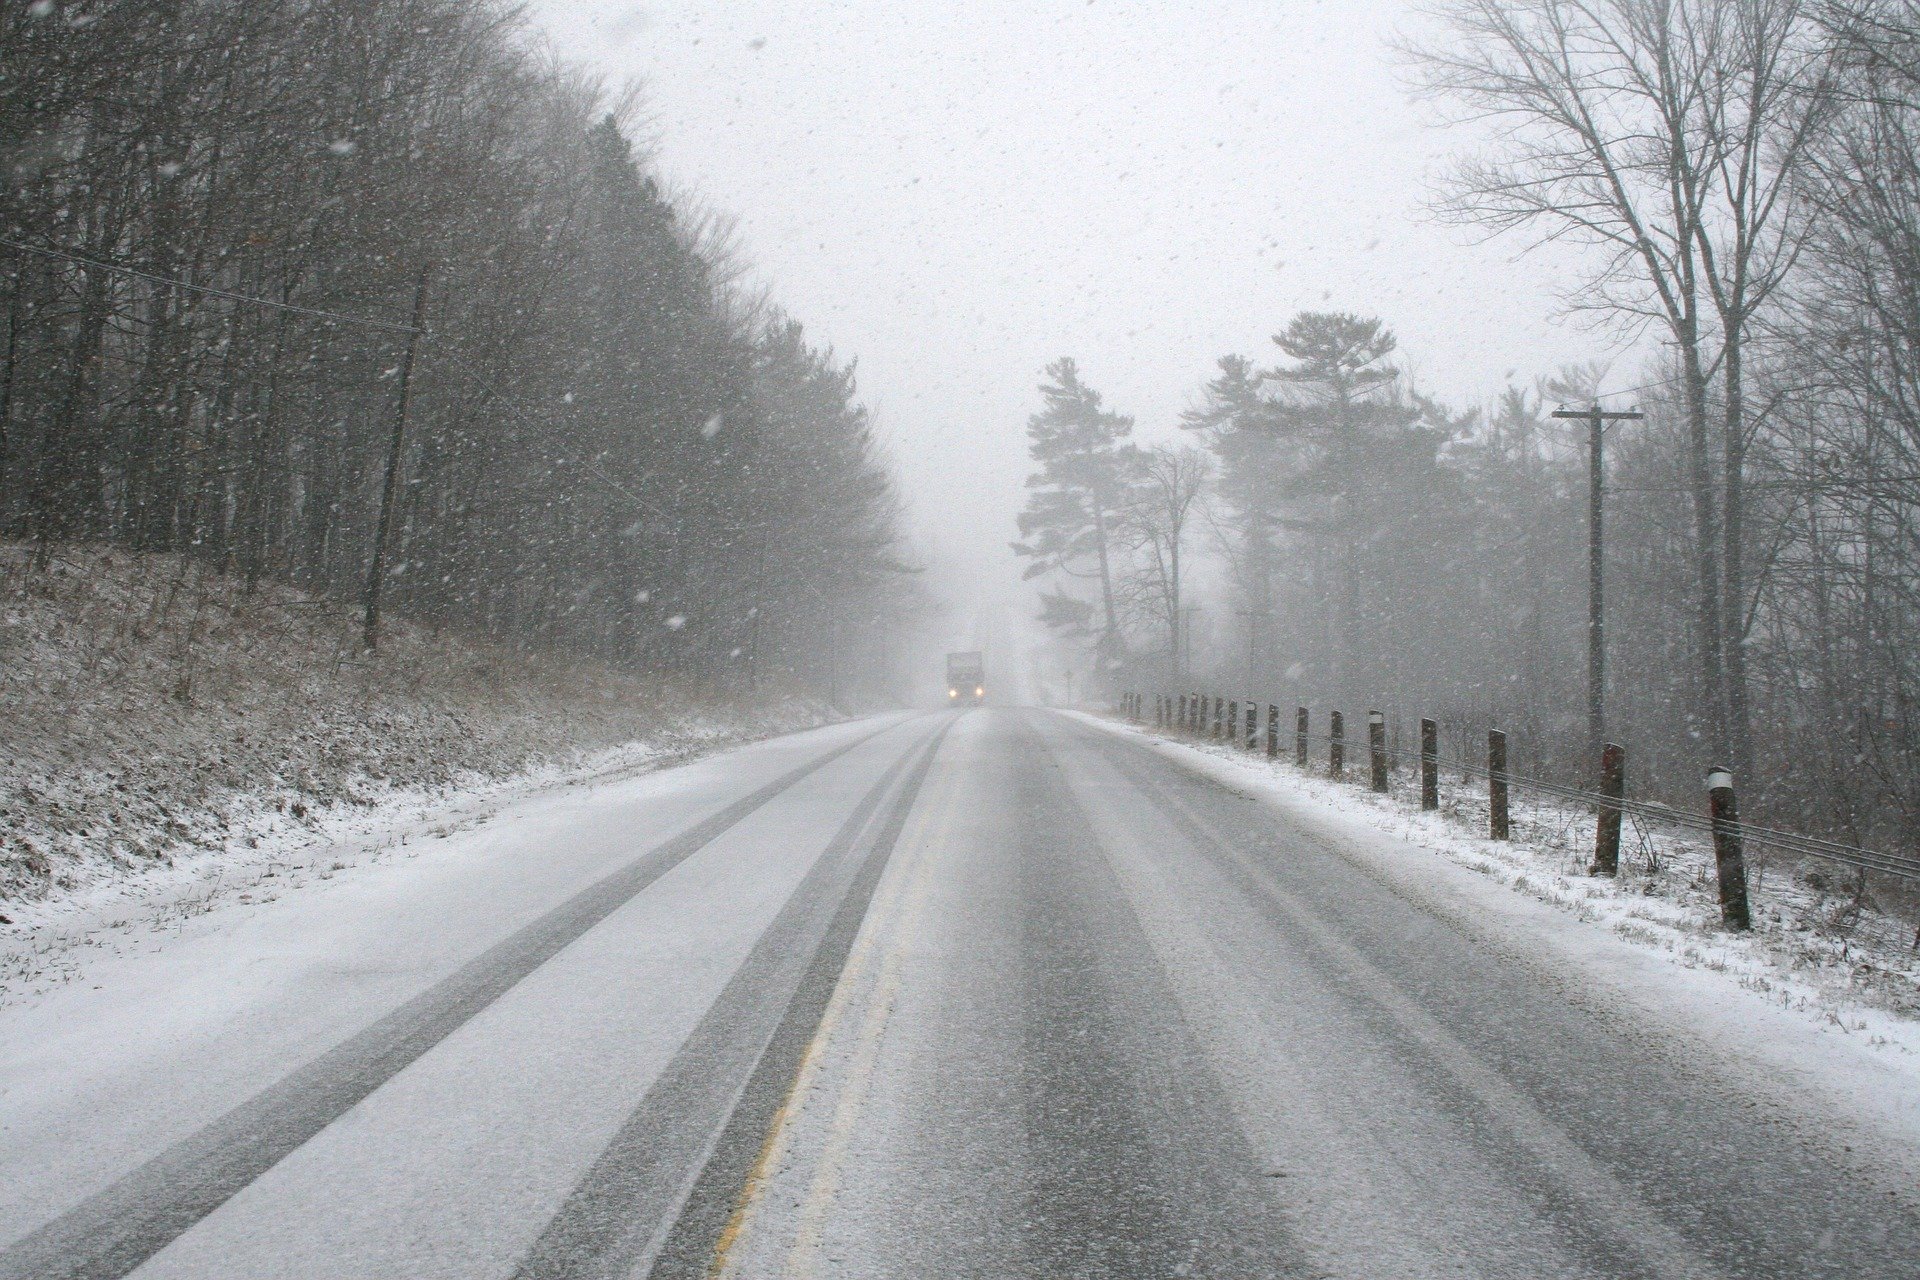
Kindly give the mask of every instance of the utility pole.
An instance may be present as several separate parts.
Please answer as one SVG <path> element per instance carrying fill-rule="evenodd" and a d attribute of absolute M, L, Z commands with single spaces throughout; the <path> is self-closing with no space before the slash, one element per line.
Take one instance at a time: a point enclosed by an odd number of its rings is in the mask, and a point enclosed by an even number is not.
<path fill-rule="evenodd" d="M 1180 639 L 1183 655 L 1179 669 L 1182 674 L 1191 672 L 1192 647 L 1191 643 L 1194 615 L 1201 611 L 1201 605 L 1186 605 L 1180 611 L 1182 624 Z"/>
<path fill-rule="evenodd" d="M 368 652 L 376 649 L 386 546 L 389 539 L 397 499 L 411 391 L 411 379 L 418 341 L 422 333 L 430 265 L 423 265 L 420 271 L 410 326 L 399 374 L 398 400 L 384 479 L 382 498 L 365 595 L 363 646 Z"/>
<path fill-rule="evenodd" d="M 1250 608 L 1235 609 L 1236 615 L 1245 619 L 1247 628 L 1247 654 L 1245 672 L 1245 685 L 1250 688 L 1253 684 L 1257 642 L 1257 634 L 1256 623 L 1261 614 Z"/>
<path fill-rule="evenodd" d="M 1588 759 L 1599 760 L 1605 740 L 1604 703 L 1605 646 L 1604 641 L 1603 549 L 1604 429 L 1608 422 L 1640 420 L 1646 415 L 1637 410 L 1604 412 L 1596 399 L 1588 410 L 1557 409 L 1551 416 L 1556 419 L 1584 420 L 1588 423 L 1589 497 L 1588 524 L 1589 577 L 1588 670 Z"/>

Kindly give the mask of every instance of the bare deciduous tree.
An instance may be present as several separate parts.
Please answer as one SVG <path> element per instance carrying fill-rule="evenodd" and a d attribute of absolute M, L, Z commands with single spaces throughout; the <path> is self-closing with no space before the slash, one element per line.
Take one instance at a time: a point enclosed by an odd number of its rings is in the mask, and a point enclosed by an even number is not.
<path fill-rule="evenodd" d="M 1439 7 L 1454 37 L 1411 50 L 1435 98 L 1498 126 L 1491 152 L 1458 168 L 1443 206 L 1459 219 L 1501 230 L 1522 230 L 1542 240 L 1572 238 L 1598 249 L 1597 266 L 1573 301 L 1616 321 L 1653 323 L 1673 344 L 1687 428 L 1687 477 L 1694 514 L 1695 603 L 1713 739 L 1744 771 L 1752 761 L 1744 643 L 1753 617 L 1754 591 L 1745 571 L 1745 472 L 1754 425 L 1745 387 L 1747 350 L 1756 317 L 1773 301 L 1803 245 L 1810 219 L 1793 177 L 1828 112 L 1828 48 L 1800 0 L 1455 0 Z"/>
<path fill-rule="evenodd" d="M 1134 477 L 1121 517 L 1120 539 L 1134 554 L 1135 562 L 1123 578 L 1124 593 L 1155 630 L 1165 637 L 1167 679 L 1176 686 L 1183 678 L 1181 622 L 1184 599 L 1183 557 L 1189 525 L 1211 477 L 1212 463 L 1206 451 L 1190 446 L 1157 445 L 1141 451 L 1133 466 Z"/>

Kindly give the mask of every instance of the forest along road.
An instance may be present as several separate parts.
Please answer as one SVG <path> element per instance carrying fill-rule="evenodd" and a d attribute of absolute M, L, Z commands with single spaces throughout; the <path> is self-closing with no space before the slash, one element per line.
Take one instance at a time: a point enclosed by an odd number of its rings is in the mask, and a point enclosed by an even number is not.
<path fill-rule="evenodd" d="M 1836 1140 L 1792 1103 L 1729 1084 L 1724 1061 L 1667 1026 L 1577 994 L 1577 985 L 1381 874 L 1339 836 L 1191 770 L 1141 737 L 1050 711 L 997 709 L 875 719 L 778 739 L 653 775 L 530 802 L 410 859 L 371 864 L 264 904 L 224 907 L 0 1014 L 0 1277 L 473 1277 L 1912 1276 L 1920 1273 L 1920 1219 L 1896 1172 Z"/>

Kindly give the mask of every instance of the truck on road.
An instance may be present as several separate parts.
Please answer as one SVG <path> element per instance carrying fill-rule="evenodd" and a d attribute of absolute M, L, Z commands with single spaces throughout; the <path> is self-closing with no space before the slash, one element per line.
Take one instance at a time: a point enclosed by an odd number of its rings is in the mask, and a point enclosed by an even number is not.
<path fill-rule="evenodd" d="M 982 705 L 985 696 L 983 655 L 977 651 L 951 653 L 947 654 L 947 685 L 949 693 L 949 705 Z"/>

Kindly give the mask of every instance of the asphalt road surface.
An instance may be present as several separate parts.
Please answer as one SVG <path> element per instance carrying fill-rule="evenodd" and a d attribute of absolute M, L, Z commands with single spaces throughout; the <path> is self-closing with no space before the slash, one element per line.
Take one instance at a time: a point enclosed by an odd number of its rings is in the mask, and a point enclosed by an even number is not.
<path fill-rule="evenodd" d="M 1371 864 L 1338 836 L 1190 769 L 1151 743 L 1054 712 L 993 709 L 878 719 L 770 741 L 684 767 L 532 801 L 416 857 L 359 868 L 260 905 L 217 910 L 0 1017 L 0 1278 L 20 1277 L 1111 1277 L 1912 1277 L 1920 1274 L 1920 1216 L 1899 1175 L 1676 1029 L 1597 996 L 1556 958 L 1531 955 Z"/>

